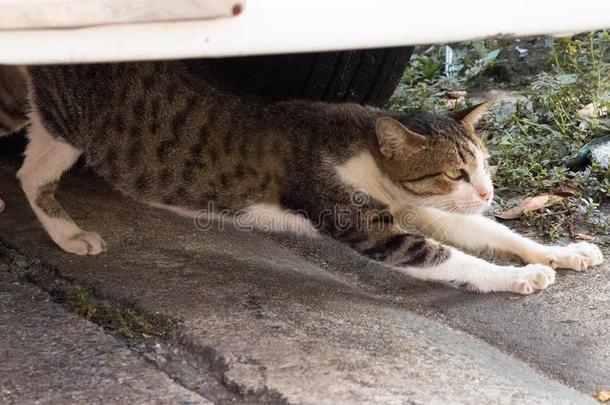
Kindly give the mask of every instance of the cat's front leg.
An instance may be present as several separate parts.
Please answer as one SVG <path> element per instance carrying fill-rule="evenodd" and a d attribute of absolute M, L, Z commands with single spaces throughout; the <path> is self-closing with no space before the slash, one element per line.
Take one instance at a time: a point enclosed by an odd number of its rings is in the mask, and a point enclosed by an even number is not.
<path fill-rule="evenodd" d="M 460 285 L 464 284 L 475 291 L 486 292 L 510 292 L 527 295 L 539 290 L 543 290 L 555 283 L 555 271 L 549 266 L 542 264 L 530 264 L 523 266 L 500 266 L 449 247 L 450 255 L 446 261 L 431 267 L 425 268 L 398 266 L 399 270 L 417 278 L 450 282 Z"/>
<path fill-rule="evenodd" d="M 580 242 L 562 246 L 548 246 L 537 244 L 525 250 L 522 254 L 523 259 L 529 263 L 542 263 L 550 266 L 554 268 L 568 269 L 576 271 L 581 271 L 585 270 L 589 267 L 603 263 L 604 259 L 600 250 L 596 245 L 586 242 Z"/>
<path fill-rule="evenodd" d="M 403 212 L 398 218 L 408 219 L 402 221 L 404 226 L 414 226 L 431 236 L 455 246 L 471 251 L 496 251 L 510 253 L 519 257 L 526 263 L 547 265 L 551 267 L 581 271 L 589 267 L 600 264 L 604 261 L 603 256 L 599 248 L 593 244 L 585 242 L 574 243 L 566 246 L 545 246 L 516 233 L 505 226 L 481 215 L 469 215 L 450 213 L 437 209 L 427 208 Z"/>
<path fill-rule="evenodd" d="M 368 233 L 352 245 L 359 253 L 415 278 L 450 283 L 458 285 L 465 285 L 474 290 L 482 292 L 503 291 L 524 294 L 530 294 L 536 291 L 545 289 L 555 282 L 555 272 L 551 267 L 541 264 L 530 264 L 522 267 L 514 266 L 500 266 L 470 255 L 427 238 L 411 234 L 402 233 L 387 229 Z"/>

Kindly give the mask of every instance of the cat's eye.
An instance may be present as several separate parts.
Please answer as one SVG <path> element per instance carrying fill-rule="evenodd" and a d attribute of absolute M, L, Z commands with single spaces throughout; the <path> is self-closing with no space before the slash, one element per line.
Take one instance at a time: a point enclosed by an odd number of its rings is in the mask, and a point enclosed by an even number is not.
<path fill-rule="evenodd" d="M 463 178 L 464 178 L 464 171 L 461 169 L 452 169 L 454 170 L 447 171 L 446 170 L 445 175 L 449 178 L 453 180 L 459 180 Z"/>

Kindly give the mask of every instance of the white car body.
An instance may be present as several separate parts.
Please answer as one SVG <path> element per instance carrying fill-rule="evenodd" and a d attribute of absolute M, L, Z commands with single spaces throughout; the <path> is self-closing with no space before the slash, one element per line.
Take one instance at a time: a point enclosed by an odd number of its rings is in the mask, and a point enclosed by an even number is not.
<path fill-rule="evenodd" d="M 180 0 L 168 2 L 153 0 L 122 1 L 118 0 L 0 0 L 0 64 L 34 64 L 92 62 L 238 56 L 371 48 L 460 41 L 478 38 L 543 34 L 567 34 L 610 27 L 610 1 L 584 0 L 577 2 L 570 0 L 469 0 L 447 1 L 403 0 L 247 0 Z"/>

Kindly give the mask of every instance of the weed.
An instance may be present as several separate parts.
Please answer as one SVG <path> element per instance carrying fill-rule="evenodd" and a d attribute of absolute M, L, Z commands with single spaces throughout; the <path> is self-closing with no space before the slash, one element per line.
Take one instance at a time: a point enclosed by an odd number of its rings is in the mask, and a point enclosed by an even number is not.
<path fill-rule="evenodd" d="M 570 184 L 570 193 L 564 204 L 526 215 L 522 222 L 535 228 L 541 237 L 550 240 L 573 232 L 575 225 L 593 233 L 606 232 L 610 221 L 600 212 L 600 205 L 610 197 L 610 168 L 604 168 L 594 162 L 582 171 L 568 170 L 567 164 L 587 141 L 610 134 L 610 119 L 603 114 L 610 106 L 610 33 L 603 31 L 559 39 L 547 38 L 507 41 L 479 41 L 454 45 L 454 70 L 458 74 L 446 78 L 441 61 L 444 53 L 441 46 L 430 47 L 420 51 L 407 69 L 402 82 L 391 100 L 390 107 L 399 110 L 407 109 L 445 111 L 456 105 L 448 103 L 445 96 L 448 91 L 465 90 L 469 92 L 488 87 L 509 89 L 519 96 L 507 105 L 499 105 L 492 110 L 484 132 L 492 157 L 492 164 L 498 164 L 495 182 L 499 194 L 504 197 L 515 197 L 556 190 L 566 184 Z M 498 77 L 496 73 L 504 68 L 507 72 L 515 66 L 525 64 L 529 56 L 523 57 L 515 53 L 524 43 L 544 56 L 536 64 L 538 68 L 534 75 L 522 74 L 518 71 L 511 77 Z M 591 104 L 596 113 L 588 117 L 579 116 L 578 111 Z"/>
<path fill-rule="evenodd" d="M 147 338 L 153 336 L 164 337 L 174 328 L 174 323 L 170 319 L 157 315 L 142 314 L 132 309 L 119 306 L 106 300 L 99 299 L 92 294 L 90 290 L 78 284 L 74 284 L 61 291 L 61 295 L 60 300 L 71 310 L 86 319 L 118 334 L 127 339 L 136 339 Z"/>

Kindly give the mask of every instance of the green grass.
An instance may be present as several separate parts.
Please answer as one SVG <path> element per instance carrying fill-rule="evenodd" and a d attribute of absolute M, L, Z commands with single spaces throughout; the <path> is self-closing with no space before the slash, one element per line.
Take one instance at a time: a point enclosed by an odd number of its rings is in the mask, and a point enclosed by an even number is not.
<path fill-rule="evenodd" d="M 610 198 L 610 169 L 605 169 L 594 163 L 582 171 L 570 171 L 566 165 L 587 141 L 610 134 L 610 116 L 591 118 L 579 118 L 577 112 L 587 104 L 594 103 L 598 109 L 610 107 L 610 35 L 606 32 L 596 32 L 567 38 L 555 39 L 543 37 L 521 40 L 479 41 L 454 45 L 457 75 L 449 79 L 444 72 L 444 46 L 435 46 L 417 50 L 401 82 L 390 103 L 392 109 L 405 110 L 445 111 L 450 108 L 445 95 L 448 91 L 464 90 L 469 93 L 500 88 L 520 95 L 518 103 L 493 107 L 485 124 L 484 134 L 494 162 L 498 164 L 495 182 L 499 195 L 505 198 L 524 196 L 568 187 L 574 192 L 562 204 L 523 216 L 522 223 L 534 227 L 540 236 L 550 240 L 580 232 L 599 235 L 607 233 L 609 221 L 599 208 Z M 517 46 L 531 50 L 525 57 L 518 57 Z M 470 102 L 467 98 L 458 102 L 458 107 Z"/>

